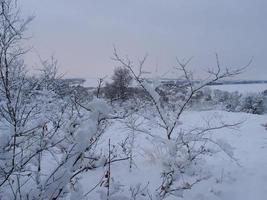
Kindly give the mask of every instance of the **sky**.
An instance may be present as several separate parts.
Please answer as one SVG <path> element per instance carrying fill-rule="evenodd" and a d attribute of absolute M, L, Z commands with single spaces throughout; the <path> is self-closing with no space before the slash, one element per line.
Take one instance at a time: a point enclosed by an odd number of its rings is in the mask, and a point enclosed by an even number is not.
<path fill-rule="evenodd" d="M 120 54 L 128 57 L 135 61 L 148 53 L 148 59 L 145 65 L 145 69 L 158 76 L 173 76 L 173 68 L 177 65 L 176 58 L 185 59 L 192 57 L 191 68 L 196 75 L 204 76 L 203 70 L 216 66 L 215 53 L 219 55 L 222 67 L 241 67 L 247 64 L 253 56 L 253 61 L 245 73 L 236 78 L 241 79 L 267 79 L 267 66 L 266 62 L 267 54 L 267 0 L 261 0 L 74 0 L 20 0 L 23 15 L 34 15 L 35 19 L 29 26 L 28 34 L 33 37 L 26 43 L 34 48 L 26 57 L 26 63 L 35 69 L 38 64 L 38 54 L 44 59 L 53 55 L 58 59 L 60 72 L 64 73 L 66 77 L 79 77 L 87 79 L 90 84 L 96 83 L 98 77 L 111 76 L 113 69 L 119 64 L 112 60 L 113 46 L 115 45 Z"/>

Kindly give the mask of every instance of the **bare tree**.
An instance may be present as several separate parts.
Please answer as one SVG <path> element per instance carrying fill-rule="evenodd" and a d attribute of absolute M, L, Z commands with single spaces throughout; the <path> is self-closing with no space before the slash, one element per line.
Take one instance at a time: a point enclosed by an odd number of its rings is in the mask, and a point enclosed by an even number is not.
<path fill-rule="evenodd" d="M 182 72 L 185 81 L 182 87 L 189 89 L 186 98 L 176 107 L 180 108 L 174 114 L 174 119 L 172 120 L 167 117 L 159 101 L 160 95 L 156 92 L 156 88 L 149 88 L 148 84 L 142 76 L 145 72 L 143 70 L 143 66 L 146 60 L 147 56 L 140 60 L 137 67 L 139 72 L 137 74 L 134 70 L 137 66 L 134 66 L 132 61 L 127 58 L 121 58 L 118 54 L 116 49 L 114 49 L 114 56 L 113 60 L 119 62 L 120 64 L 131 72 L 134 78 L 144 90 L 150 98 L 156 108 L 157 112 L 158 113 L 162 123 L 161 125 L 166 131 L 167 138 L 171 140 L 171 136 L 179 122 L 180 117 L 194 96 L 199 91 L 205 87 L 219 80 L 239 75 L 250 65 L 251 61 L 245 66 L 240 68 L 234 69 L 225 68 L 225 70 L 222 70 L 219 61 L 218 55 L 216 53 L 216 60 L 217 62 L 216 69 L 211 69 L 207 70 L 208 78 L 203 80 L 200 84 L 195 82 L 191 72 L 187 69 L 191 59 L 184 62 L 182 62 L 177 58 L 177 65 L 176 69 Z"/>
<path fill-rule="evenodd" d="M 129 69 L 121 67 L 115 68 L 114 73 L 114 74 L 112 77 L 113 82 L 111 83 L 106 84 L 106 96 L 111 99 L 113 100 L 116 99 L 120 99 L 124 100 L 127 98 L 127 94 L 129 91 L 128 89 L 130 84 L 132 80 L 131 71 L 130 73 Z"/>
<path fill-rule="evenodd" d="M 1 0 L 0 5 L 0 121 L 1 130 L 0 137 L 0 199 L 4 198 L 9 199 L 57 199 L 64 198 L 69 192 L 68 187 L 72 184 L 76 185 L 79 181 L 79 176 L 85 171 L 102 166 L 96 162 L 102 157 L 94 152 L 99 138 L 104 131 L 106 126 L 105 119 L 107 105 L 103 102 L 95 100 L 88 105 L 89 109 L 86 112 L 80 113 L 76 110 L 72 109 L 71 101 L 64 101 L 56 91 L 54 85 L 59 79 L 56 72 L 56 60 L 42 62 L 43 68 L 40 78 L 28 77 L 22 56 L 29 51 L 22 48 L 22 43 L 24 39 L 28 39 L 24 36 L 28 23 L 33 19 L 31 17 L 24 20 L 20 18 L 20 14 L 15 0 Z M 49 172 L 45 172 L 48 161 L 52 164 Z"/>
<path fill-rule="evenodd" d="M 225 128 L 236 128 L 243 122 L 237 122 L 229 123 L 221 122 L 217 125 L 213 126 L 208 121 L 206 127 L 200 128 L 194 128 L 191 130 L 176 129 L 181 124 L 180 119 L 186 109 L 189 107 L 192 100 L 197 93 L 207 86 L 219 80 L 239 75 L 241 73 L 248 67 L 251 61 L 246 66 L 234 69 L 226 68 L 222 68 L 219 61 L 218 55 L 216 55 L 216 68 L 207 70 L 208 77 L 200 81 L 195 81 L 193 78 L 193 74 L 187 69 L 191 59 L 184 62 L 182 62 L 177 58 L 177 71 L 182 73 L 183 80 L 179 77 L 180 83 L 179 87 L 184 89 L 185 93 L 185 97 L 174 102 L 176 108 L 172 112 L 164 107 L 164 106 L 160 101 L 160 96 L 157 91 L 160 81 L 151 84 L 143 75 L 145 74 L 143 67 L 147 57 L 146 56 L 138 62 L 137 66 L 127 57 L 125 58 L 119 56 L 116 49 L 114 49 L 114 60 L 131 72 L 134 79 L 146 93 L 152 102 L 159 119 L 159 123 L 157 119 L 156 120 L 159 126 L 165 130 L 166 139 L 159 137 L 158 141 L 155 148 L 160 148 L 161 151 L 165 152 L 164 157 L 164 169 L 162 173 L 162 183 L 158 189 L 157 198 L 163 199 L 170 195 L 181 196 L 184 190 L 189 190 L 195 185 L 208 177 L 197 171 L 194 172 L 193 179 L 186 181 L 183 175 L 190 168 L 198 166 L 199 159 L 211 152 L 206 147 L 208 143 L 213 144 L 227 154 L 232 160 L 236 161 L 229 149 L 232 149 L 224 143 L 212 140 L 209 136 L 209 133 L 215 130 Z M 137 73 L 135 70 L 137 68 Z"/>
<path fill-rule="evenodd" d="M 19 18 L 19 12 L 15 8 L 16 6 L 14 1 L 8 0 L 0 1 L 1 6 L 0 17 L 0 58 L 1 102 L 0 115 L 12 128 L 12 132 L 6 145 L 10 146 L 12 154 L 10 162 L 6 168 L 7 169 L 1 169 L 1 174 L 0 187 L 6 183 L 13 172 L 19 170 L 18 166 L 16 166 L 16 158 L 18 149 L 18 137 L 24 134 L 22 127 L 25 126 L 30 115 L 34 108 L 29 108 L 25 104 L 23 97 L 25 90 L 25 85 L 27 84 L 27 80 L 25 79 L 24 66 L 23 60 L 20 59 L 23 54 L 27 51 L 20 47 L 21 41 L 24 39 L 23 34 L 26 29 L 27 24 L 33 19 L 29 17 L 26 21 Z"/>

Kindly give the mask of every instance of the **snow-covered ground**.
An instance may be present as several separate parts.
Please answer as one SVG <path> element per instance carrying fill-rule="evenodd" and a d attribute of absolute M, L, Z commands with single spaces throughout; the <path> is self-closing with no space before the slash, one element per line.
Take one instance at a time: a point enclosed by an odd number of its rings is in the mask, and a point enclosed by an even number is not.
<path fill-rule="evenodd" d="M 210 88 L 215 89 L 223 90 L 224 91 L 233 92 L 238 91 L 240 93 L 258 92 L 264 92 L 262 91 L 267 90 L 267 84 L 236 84 L 230 85 L 232 84 L 227 85 L 227 84 L 225 85 L 218 85 L 210 86 Z"/>
<path fill-rule="evenodd" d="M 186 193 L 185 198 L 189 200 L 193 199 L 200 200 L 213 200 L 217 199 L 230 200 L 262 200 L 266 199 L 267 193 L 267 159 L 266 155 L 267 151 L 267 131 L 260 125 L 266 122 L 266 116 L 251 115 L 249 114 L 223 113 L 225 117 L 235 120 L 239 118 L 245 117 L 246 119 L 238 132 L 232 131 L 226 131 L 220 130 L 221 134 L 219 137 L 225 138 L 231 145 L 234 149 L 234 155 L 240 165 L 239 166 L 227 159 L 219 156 L 211 157 L 207 162 L 212 164 L 210 165 L 214 172 L 215 176 L 206 182 L 198 185 L 190 192 Z"/>
<path fill-rule="evenodd" d="M 221 129 L 213 132 L 213 137 L 218 139 L 221 138 L 227 141 L 233 147 L 235 161 L 222 152 L 213 155 L 207 158 L 203 165 L 212 175 L 210 178 L 194 185 L 192 189 L 185 191 L 183 199 L 188 200 L 266 200 L 267 194 L 267 131 L 262 125 L 267 121 L 266 116 L 241 113 L 233 113 L 221 111 L 204 111 L 200 112 L 190 111 L 184 114 L 181 120 L 183 123 L 182 128 L 189 128 L 202 126 L 205 120 L 232 122 L 244 121 L 238 129 Z M 120 183 L 126 194 L 129 193 L 129 187 L 141 184 L 146 187 L 152 192 L 156 190 L 161 184 L 161 176 L 160 178 L 162 153 L 160 148 L 155 148 L 152 143 L 150 136 L 143 133 L 138 133 L 135 141 L 134 166 L 132 170 L 129 169 L 129 161 L 124 161 L 112 164 L 111 175 L 115 181 Z M 121 122 L 118 121 L 110 127 L 101 143 L 103 151 L 107 151 L 107 143 L 109 137 L 112 144 L 117 144 L 124 140 L 128 133 Z M 91 190 L 93 186 L 97 184 L 105 172 L 106 167 L 93 172 L 89 172 L 83 178 L 84 192 Z M 100 188 L 98 185 L 95 190 L 89 193 L 87 197 L 91 200 L 98 200 Z M 152 128 L 150 132 L 157 135 L 162 133 L 157 128 Z M 173 200 L 180 198 L 177 197 L 171 196 L 166 199 Z"/>

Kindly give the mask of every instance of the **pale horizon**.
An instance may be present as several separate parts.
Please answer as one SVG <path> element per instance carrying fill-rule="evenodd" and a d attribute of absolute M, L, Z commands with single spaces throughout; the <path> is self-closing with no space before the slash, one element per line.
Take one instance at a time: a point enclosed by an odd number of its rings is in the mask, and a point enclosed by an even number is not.
<path fill-rule="evenodd" d="M 237 79 L 266 80 L 267 68 L 265 59 L 267 55 L 267 47 L 264 41 L 267 34 L 267 2 L 263 0 L 212 1 L 208 0 L 197 1 L 173 0 L 166 1 L 154 0 L 143 1 L 139 0 L 133 1 L 89 1 L 81 0 L 77 1 L 63 0 L 54 1 L 50 0 L 43 1 L 39 0 L 21 0 L 23 15 L 35 15 L 35 19 L 30 25 L 28 33 L 34 37 L 27 42 L 36 49 L 27 56 L 26 61 L 29 66 L 33 66 L 37 61 L 36 50 L 44 59 L 53 55 L 58 59 L 60 72 L 66 74 L 66 77 L 76 77 L 88 79 L 93 85 L 97 78 L 112 74 L 113 69 L 118 65 L 111 60 L 114 44 L 123 55 L 127 55 L 134 60 L 148 53 L 148 60 L 145 66 L 147 70 L 157 74 L 162 74 L 171 70 L 176 64 L 176 56 L 182 59 L 193 56 L 192 66 L 194 71 L 202 73 L 203 69 L 215 66 L 215 53 L 219 54 L 222 65 L 238 67 L 246 65 L 253 56 L 253 62 L 245 73 L 237 77 Z"/>

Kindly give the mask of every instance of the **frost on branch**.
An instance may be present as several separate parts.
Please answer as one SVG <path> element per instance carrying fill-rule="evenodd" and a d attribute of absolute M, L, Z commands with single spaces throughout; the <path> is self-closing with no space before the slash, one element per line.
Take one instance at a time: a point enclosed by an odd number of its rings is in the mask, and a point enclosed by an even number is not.
<path fill-rule="evenodd" d="M 156 120 L 159 121 L 158 126 L 163 129 L 163 134 L 165 133 L 166 137 L 165 139 L 160 135 L 153 135 L 154 150 L 150 152 L 151 157 L 159 159 L 162 165 L 162 175 L 161 173 L 162 182 L 156 193 L 157 198 L 164 199 L 171 195 L 182 197 L 183 191 L 191 189 L 194 185 L 205 179 L 209 178 L 209 173 L 202 168 L 206 156 L 214 154 L 215 150 L 211 150 L 206 145 L 210 143 L 215 144 L 233 160 L 233 155 L 231 146 L 221 140 L 213 141 L 209 136 L 212 131 L 225 128 L 238 126 L 241 122 L 230 124 L 221 123 L 223 124 L 214 127 L 210 126 L 202 128 L 194 128 L 191 130 L 185 130 L 177 128 L 183 124 L 180 121 L 184 113 L 190 106 L 194 99 L 203 88 L 219 80 L 237 75 L 244 71 L 247 66 L 231 70 L 227 68 L 223 69 L 221 68 L 218 56 L 216 54 L 216 68 L 207 70 L 208 78 L 201 81 L 197 81 L 193 79 L 193 75 L 188 69 L 188 65 L 192 59 L 182 62 L 177 59 L 177 65 L 176 69 L 182 74 L 183 79 L 177 78 L 177 86 L 183 95 L 175 102 L 167 102 L 162 103 L 158 92 L 159 88 L 159 84 L 154 84 L 154 82 L 148 82 L 144 75 L 143 67 L 146 57 L 138 62 L 136 67 L 128 57 L 123 58 L 119 56 L 116 49 L 114 49 L 114 60 L 129 70 L 130 70 L 135 80 L 145 92 L 154 106 L 154 110 L 157 115 Z M 163 105 L 168 103 L 172 103 L 176 106 L 167 105 Z M 152 123 L 154 119 L 150 119 Z"/>

